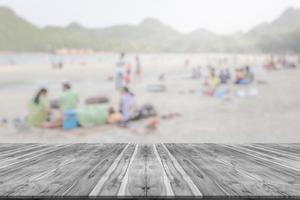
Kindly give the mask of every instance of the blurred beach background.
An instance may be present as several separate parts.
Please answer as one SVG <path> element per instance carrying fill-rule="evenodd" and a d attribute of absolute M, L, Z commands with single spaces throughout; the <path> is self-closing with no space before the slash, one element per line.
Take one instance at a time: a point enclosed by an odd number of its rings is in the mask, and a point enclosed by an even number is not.
<path fill-rule="evenodd" d="M 299 142 L 300 120 L 300 92 L 299 88 L 300 82 L 300 69 L 281 70 L 269 72 L 264 70 L 261 64 L 265 56 L 259 55 L 217 55 L 195 54 L 188 55 L 184 54 L 147 54 L 140 55 L 143 65 L 143 77 L 142 81 L 131 86 L 131 90 L 135 93 L 138 104 L 152 103 L 159 113 L 179 112 L 182 116 L 171 120 L 161 121 L 157 132 L 146 134 L 144 122 L 133 122 L 129 128 L 122 128 L 109 125 L 87 129 L 81 128 L 71 131 L 34 129 L 18 131 L 12 126 L 8 125 L 0 128 L 1 142 L 146 142 L 279 142 Z M 118 106 L 119 93 L 114 91 L 114 83 L 106 78 L 113 75 L 115 62 L 118 58 L 118 54 L 103 54 L 91 56 L 61 56 L 65 64 L 64 68 L 60 70 L 53 70 L 49 60 L 58 59 L 57 56 L 42 54 L 26 54 L 10 56 L 15 60 L 15 66 L 8 65 L 6 56 L 1 58 L 0 76 L 1 84 L 1 96 L 0 103 L 1 117 L 11 120 L 15 118 L 24 118 L 27 113 L 28 103 L 35 91 L 44 86 L 50 90 L 49 96 L 54 99 L 61 94 L 61 83 L 66 80 L 72 83 L 75 90 L 80 96 L 82 106 L 84 103 L 84 99 L 94 95 L 100 95 L 107 96 L 111 101 L 108 105 Z M 251 64 L 256 74 L 256 80 L 263 80 L 265 84 L 254 83 L 248 86 L 242 86 L 230 85 L 231 93 L 227 99 L 207 97 L 201 93 L 201 79 L 189 79 L 191 69 L 185 69 L 184 60 L 188 57 L 191 61 L 191 66 L 201 63 L 225 58 L 232 60 L 225 65 L 234 67 L 243 63 Z M 166 74 L 165 84 L 167 89 L 165 93 L 150 93 L 146 91 L 147 85 L 159 83 L 157 77 L 162 73 Z M 249 91 L 254 88 L 258 93 L 253 96 L 238 96 L 238 91 Z M 135 55 L 127 55 L 133 59 Z"/>
<path fill-rule="evenodd" d="M 284 143 L 300 143 L 300 12 L 295 1 L 290 1 L 290 8 L 282 7 L 279 14 L 267 23 L 262 23 L 246 31 L 232 34 L 216 34 L 203 29 L 198 29 L 189 33 L 182 33 L 155 19 L 149 17 L 136 25 L 118 25 L 105 28 L 88 28 L 73 22 L 65 26 L 60 25 L 40 27 L 29 22 L 15 12 L 9 6 L 22 10 L 20 1 L 15 0 L 10 4 L 0 0 L 0 43 L 0 121 L 0 142 L 32 142 L 61 143 L 74 142 L 78 143 L 91 142 L 111 143 L 120 142 L 145 143 L 175 142 L 198 143 L 261 143 L 265 142 Z M 28 103 L 39 88 L 47 87 L 49 91 L 49 99 L 57 99 L 61 93 L 61 84 L 66 81 L 72 84 L 74 90 L 80 95 L 80 106 L 84 106 L 86 99 L 96 95 L 108 97 L 110 101 L 102 106 L 107 108 L 111 106 L 117 107 L 120 100 L 120 93 L 116 91 L 113 79 L 115 68 L 121 52 L 125 52 L 127 61 L 134 67 L 136 55 L 140 58 L 142 74 L 140 79 L 133 77 L 129 86 L 135 97 L 138 105 L 152 104 L 160 115 L 177 112 L 180 116 L 169 119 L 160 119 L 156 131 L 148 132 L 145 127 L 145 120 L 130 123 L 127 128 L 110 125 L 104 125 L 91 128 L 79 128 L 69 131 L 61 129 L 19 128 L 14 127 L 14 121 L 25 119 L 28 112 Z M 192 78 L 195 69 L 212 66 L 217 70 L 228 68 L 232 75 L 230 83 L 226 84 L 227 94 L 221 97 L 209 97 L 204 94 L 204 78 Z M 250 66 L 256 78 L 250 85 L 234 85 L 234 72 L 236 68 Z M 166 89 L 162 92 L 150 92 L 147 88 L 152 85 L 163 85 Z M 277 70 L 266 70 L 265 66 L 271 61 L 275 63 Z M 293 67 L 286 67 L 277 61 L 283 57 Z M 59 70 L 52 67 L 59 62 L 64 66 Z"/>

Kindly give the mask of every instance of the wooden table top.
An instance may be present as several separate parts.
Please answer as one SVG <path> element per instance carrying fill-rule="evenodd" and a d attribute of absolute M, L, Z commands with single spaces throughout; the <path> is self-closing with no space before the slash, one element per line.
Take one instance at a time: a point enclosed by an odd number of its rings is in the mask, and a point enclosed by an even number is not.
<path fill-rule="evenodd" d="M 46 196 L 61 196 L 65 197 L 74 196 L 91 197 L 114 196 L 137 196 L 141 197 L 154 196 L 206 197 L 213 196 L 265 196 L 272 197 L 285 196 L 300 197 L 300 144 L 181 144 L 170 144 L 44 144 L 0 144 L 0 196 Z"/>

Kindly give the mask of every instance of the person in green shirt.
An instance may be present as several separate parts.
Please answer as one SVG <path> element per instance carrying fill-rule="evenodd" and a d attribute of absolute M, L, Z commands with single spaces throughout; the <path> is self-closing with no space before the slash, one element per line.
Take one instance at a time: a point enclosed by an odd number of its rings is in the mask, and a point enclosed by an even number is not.
<path fill-rule="evenodd" d="M 63 86 L 63 92 L 60 98 L 59 99 L 59 106 L 61 111 L 70 110 L 76 109 L 79 101 L 78 95 L 74 92 L 73 92 L 70 84 L 68 83 L 64 83 Z"/>
<path fill-rule="evenodd" d="M 27 117 L 27 122 L 29 126 L 34 127 L 42 127 L 44 123 L 46 123 L 48 119 L 49 113 L 49 108 L 48 97 L 47 99 L 48 92 L 46 88 L 41 88 L 36 95 L 33 100 L 30 101 L 28 107 L 29 113 Z"/>

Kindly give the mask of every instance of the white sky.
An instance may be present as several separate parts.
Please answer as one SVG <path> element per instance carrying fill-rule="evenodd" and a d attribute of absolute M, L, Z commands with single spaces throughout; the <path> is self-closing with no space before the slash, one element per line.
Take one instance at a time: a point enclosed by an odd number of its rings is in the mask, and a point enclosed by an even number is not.
<path fill-rule="evenodd" d="M 151 17 L 156 18 L 169 25 L 183 32 L 188 32 L 200 28 L 204 28 L 220 34 L 227 34 L 239 31 L 245 31 L 262 22 L 272 21 L 282 13 L 286 8 L 291 7 L 300 8 L 300 0 L 0 0 L 0 5 L 8 6 L 16 11 L 16 13 L 33 23 L 40 26 L 51 25 L 66 25 L 74 21 L 78 22 L 87 27 L 103 27 L 122 23 L 137 24 L 147 17 Z"/>

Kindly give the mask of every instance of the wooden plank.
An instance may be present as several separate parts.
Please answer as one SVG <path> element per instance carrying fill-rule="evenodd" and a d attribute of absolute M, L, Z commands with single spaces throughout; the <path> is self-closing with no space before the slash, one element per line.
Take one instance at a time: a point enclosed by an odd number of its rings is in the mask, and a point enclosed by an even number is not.
<path fill-rule="evenodd" d="M 283 159 L 287 159 L 293 161 L 299 162 L 300 160 L 300 156 L 296 155 L 286 152 L 269 148 L 265 146 L 261 146 L 254 144 L 250 144 L 249 143 L 248 148 L 254 148 L 254 150 L 259 151 L 268 155 L 272 155 Z"/>
<path fill-rule="evenodd" d="M 230 174 L 231 170 L 226 170 L 225 166 L 221 163 L 215 162 L 215 155 L 211 152 L 203 151 L 204 149 L 199 151 L 199 145 L 195 145 L 189 144 L 184 145 L 178 144 L 176 146 L 177 150 L 181 152 L 192 164 L 200 168 L 206 175 L 212 179 L 214 184 L 215 184 L 220 188 L 228 195 L 251 195 L 251 193 L 244 185 L 239 183 L 239 182 L 235 176 Z"/>
<path fill-rule="evenodd" d="M 294 156 L 290 156 L 276 153 L 276 152 L 254 147 L 251 145 L 235 145 L 235 147 L 240 149 L 241 150 L 256 156 L 260 156 L 263 159 L 265 159 L 273 163 L 276 163 L 277 166 L 278 164 L 286 168 L 288 168 L 292 170 L 297 171 L 300 173 L 300 156 L 298 157 Z"/>
<path fill-rule="evenodd" d="M 254 196 L 261 195 L 269 195 L 300 196 L 300 179 L 300 161 L 298 149 L 300 149 L 300 144 L 246 144 L 238 145 L 216 144 L 185 144 L 129 145 L 125 148 L 126 144 L 68 144 L 64 145 L 36 144 L 0 144 L 0 195 L 7 195 L 11 196 L 22 195 L 88 196 L 91 192 L 95 196 L 180 196 L 198 196 L 231 195 L 235 196 L 244 195 Z"/>
<path fill-rule="evenodd" d="M 118 144 L 109 152 L 95 157 L 95 161 L 93 163 L 89 160 L 87 164 L 91 163 L 89 168 L 88 168 L 79 175 L 76 175 L 77 177 L 73 185 L 66 190 L 63 194 L 64 195 L 72 195 L 70 196 L 77 195 L 81 195 L 88 196 L 91 192 L 97 183 L 102 177 L 106 173 L 107 169 L 111 166 L 120 153 L 124 150 L 125 146 L 125 144 Z"/>
<path fill-rule="evenodd" d="M 257 187 L 258 184 L 261 184 L 261 181 L 250 176 L 241 169 L 235 168 L 230 159 L 219 156 L 219 152 L 220 150 L 218 145 L 213 146 L 209 149 L 204 145 L 192 144 L 187 145 L 178 145 L 180 151 L 189 153 L 185 154 L 191 158 L 197 165 L 202 166 L 208 171 L 211 177 L 214 177 L 214 179 L 220 186 L 226 190 L 229 195 L 240 196 L 248 196 L 271 195 L 280 195 L 280 192 L 274 192 L 269 190 L 264 187 Z"/>
<path fill-rule="evenodd" d="M 15 143 L 0 143 L 0 152 L 13 149 L 16 148 L 24 146 L 26 146 L 26 144 L 22 144 L 21 142 L 21 144 Z"/>
<path fill-rule="evenodd" d="M 49 171 L 55 171 L 61 167 L 67 162 L 65 158 L 71 155 L 69 154 L 76 154 L 78 150 L 77 150 L 76 146 L 70 147 L 66 146 L 62 148 L 55 150 L 42 157 L 38 157 L 34 159 L 27 162 L 24 162 L 20 165 L 15 165 L 12 167 L 4 170 L 0 170 L 0 180 L 1 178 L 0 187 L 0 195 L 9 194 L 14 194 L 16 190 L 20 190 L 24 191 L 28 188 L 30 188 L 31 183 L 42 177 L 51 176 L 51 172 L 50 174 Z M 60 153 L 63 156 L 56 156 Z"/>
<path fill-rule="evenodd" d="M 104 185 L 108 181 L 110 177 L 114 172 L 118 166 L 120 162 L 121 161 L 124 154 L 128 148 L 129 146 L 129 144 L 126 145 L 126 146 L 114 161 L 105 173 L 100 179 L 97 183 L 93 189 L 89 194 L 89 196 L 98 196 Z"/>
<path fill-rule="evenodd" d="M 16 150 L 8 151 L 10 152 L 1 153 L 0 158 L 1 163 L 5 161 L 6 160 L 15 159 L 16 157 L 23 156 L 26 154 L 32 153 L 32 152 L 44 149 L 45 148 L 49 147 L 49 145 L 30 145 L 26 146 L 22 147 L 24 148 L 19 148 Z"/>
<path fill-rule="evenodd" d="M 102 196 L 117 196 L 120 191 L 121 186 L 127 173 L 129 167 L 132 162 L 137 151 L 137 145 L 131 144 L 126 150 L 117 165 L 114 171 L 110 174 L 108 178 L 103 185 L 103 186 L 97 195 Z"/>
<path fill-rule="evenodd" d="M 207 144 L 202 147 L 205 148 L 209 151 L 215 152 L 221 159 L 229 165 L 232 165 L 234 170 L 237 170 L 257 180 L 257 187 L 264 188 L 271 193 L 285 195 L 299 195 L 298 187 L 300 187 L 299 180 L 296 174 L 291 174 L 288 170 L 280 168 L 264 161 L 260 159 L 236 150 L 232 146 L 232 148 L 218 144 Z"/>
<path fill-rule="evenodd" d="M 121 181 L 121 184 L 118 192 L 117 195 L 122 197 L 125 196 L 126 196 L 126 192 L 127 188 L 129 175 L 129 170 L 127 169 L 130 169 L 134 159 L 135 159 L 139 145 L 137 145 L 136 144 L 135 149 L 130 159 L 128 166 L 127 166 L 125 174 Z"/>
<path fill-rule="evenodd" d="M 126 189 L 126 195 L 131 196 L 157 196 L 166 195 L 166 189 L 163 181 L 163 177 L 162 170 L 158 161 L 154 153 L 153 146 L 151 145 L 141 145 L 138 147 L 138 151 L 129 170 L 128 183 Z"/>
<path fill-rule="evenodd" d="M 36 143 L 30 144 L 1 144 L 0 142 L 0 156 L 2 156 L 4 154 L 20 150 L 24 148 L 29 148 L 31 147 L 41 145 L 39 144 L 34 144 Z"/>
<path fill-rule="evenodd" d="M 24 161 L 32 159 L 38 156 L 41 156 L 48 153 L 49 152 L 56 149 L 60 147 L 67 146 L 67 145 L 49 145 L 42 147 L 42 148 L 35 151 L 33 150 L 29 152 L 27 152 L 23 154 L 13 157 L 11 157 L 3 159 L 0 160 L 0 170 L 5 169 L 3 168 L 9 167 L 12 165 L 17 164 L 20 162 L 24 162 Z"/>
<path fill-rule="evenodd" d="M 52 176 L 50 181 L 46 180 L 42 180 L 38 183 L 44 187 L 40 194 L 47 195 L 60 195 L 69 196 L 78 195 L 87 196 L 91 191 L 96 183 L 109 167 L 125 146 L 124 144 L 111 144 L 109 145 L 95 145 L 90 152 L 83 153 L 82 157 L 76 159 L 76 162 L 71 163 L 60 169 L 56 174 Z"/>
<path fill-rule="evenodd" d="M 171 186 L 176 196 L 202 196 L 202 194 L 194 184 L 193 182 L 185 172 L 176 160 L 168 151 L 165 147 L 164 145 L 160 144 L 156 145 L 157 149 L 158 152 L 161 158 L 163 166 L 170 181 Z"/>
<path fill-rule="evenodd" d="M 164 195 L 169 196 L 174 196 L 174 192 L 171 186 L 170 181 L 166 173 L 168 173 L 166 172 L 170 170 L 167 168 L 165 168 L 159 155 L 157 149 L 155 145 L 153 145 L 153 147 L 154 153 L 156 157 L 159 162 L 161 169 L 162 169 L 163 181 L 166 188 L 166 194 Z"/>
<path fill-rule="evenodd" d="M 175 144 L 166 144 L 166 147 L 175 158 L 192 180 L 199 190 L 203 195 L 204 196 L 210 195 L 211 196 L 216 196 L 229 195 L 229 193 L 216 182 L 215 178 L 218 178 L 213 176 L 212 176 L 208 170 L 207 169 L 207 165 L 204 166 L 195 164 L 193 160 L 189 159 L 186 154 L 184 154 L 179 150 L 177 145 Z"/>
<path fill-rule="evenodd" d="M 258 146 L 263 146 L 265 148 L 271 149 L 277 151 L 289 154 L 290 155 L 298 156 L 299 158 L 300 154 L 300 150 L 299 149 L 295 149 L 294 145 L 289 144 L 285 145 L 281 144 L 270 144 L 266 143 L 268 144 L 254 144 Z"/>
<path fill-rule="evenodd" d="M 253 151 L 249 149 L 242 147 L 238 145 L 225 145 L 229 148 L 235 149 L 234 150 L 242 153 L 260 160 L 267 165 L 272 166 L 273 169 L 283 170 L 287 173 L 294 175 L 300 176 L 299 169 L 298 169 L 292 165 L 292 166 L 286 164 L 281 160 L 277 158 Z"/>
<path fill-rule="evenodd" d="M 44 149 L 28 153 L 29 154 L 22 155 L 18 157 L 14 158 L 7 159 L 2 162 L 0 162 L 1 164 L 0 169 L 1 173 L 14 168 L 19 168 L 19 166 L 21 166 L 29 162 L 33 162 L 35 159 L 48 154 L 59 150 L 68 146 L 70 145 L 60 145 L 58 146 L 52 146 L 44 148 Z"/>
<path fill-rule="evenodd" d="M 86 174 L 86 170 L 91 172 L 90 177 L 92 177 L 94 171 L 90 171 L 92 167 L 96 165 L 99 160 L 103 161 L 104 158 L 110 154 L 115 150 L 121 148 L 121 145 L 111 145 L 113 144 L 105 145 L 93 145 L 95 144 L 79 146 L 77 144 L 73 146 L 79 149 L 79 154 L 74 154 L 74 158 L 72 155 L 72 151 L 69 155 L 64 153 L 61 165 L 57 166 L 56 162 L 47 166 L 49 169 L 44 176 L 38 176 L 33 180 L 29 183 L 23 180 L 24 181 L 17 182 L 20 184 L 14 184 L 14 187 L 10 189 L 10 194 L 15 195 L 61 195 L 72 186 L 76 185 L 76 181 L 80 179 L 82 174 Z M 44 164 L 43 163 L 39 163 L 38 167 Z M 53 171 L 52 167 L 57 169 Z M 42 167 L 46 168 L 47 164 Z M 90 184 L 86 183 L 87 187 Z M 81 184 L 85 184 L 83 181 Z M 48 156 L 44 158 L 47 159 Z"/>

